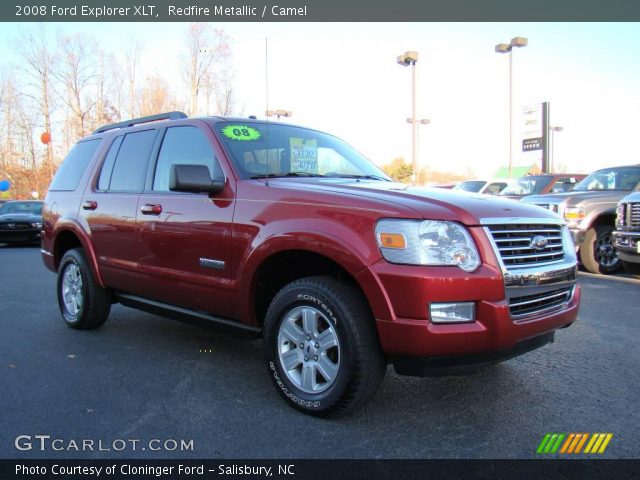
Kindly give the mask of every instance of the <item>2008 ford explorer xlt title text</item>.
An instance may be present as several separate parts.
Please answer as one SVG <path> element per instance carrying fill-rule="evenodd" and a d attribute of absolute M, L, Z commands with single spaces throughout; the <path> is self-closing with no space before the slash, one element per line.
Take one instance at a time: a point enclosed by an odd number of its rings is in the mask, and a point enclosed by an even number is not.
<path fill-rule="evenodd" d="M 57 291 L 61 314 L 70 327 L 90 330 L 104 324 L 112 302 L 250 337 L 264 336 L 266 367 L 278 391 L 289 404 L 312 415 L 332 416 L 361 405 L 374 395 L 390 362 L 401 375 L 436 375 L 469 371 L 524 353 L 553 341 L 555 330 L 570 325 L 577 316 L 580 294 L 576 279 L 576 259 L 570 235 L 559 217 L 543 209 L 506 200 L 398 185 L 352 148 L 333 136 L 305 128 L 242 118 L 188 118 L 178 111 L 104 126 L 75 145 L 54 178 L 45 202 L 42 253 L 45 265 L 58 274 Z"/>

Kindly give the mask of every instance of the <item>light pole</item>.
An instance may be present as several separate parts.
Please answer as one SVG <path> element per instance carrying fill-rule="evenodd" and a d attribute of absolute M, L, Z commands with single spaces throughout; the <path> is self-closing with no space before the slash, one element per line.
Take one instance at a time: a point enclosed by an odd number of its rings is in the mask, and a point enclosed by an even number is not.
<path fill-rule="evenodd" d="M 407 118 L 407 123 L 416 124 L 418 130 L 417 135 L 417 144 L 416 148 L 417 154 L 417 162 L 415 172 L 416 177 L 414 182 L 417 184 L 420 162 L 421 155 L 420 154 L 420 138 L 419 125 L 430 125 L 430 119 L 417 119 Z"/>
<path fill-rule="evenodd" d="M 555 143 L 554 132 L 562 132 L 564 128 L 561 126 L 552 126 L 554 127 L 549 127 L 549 133 L 551 144 L 551 160 L 550 173 L 553 173 L 553 169 L 555 161 L 555 155 L 554 151 Z"/>
<path fill-rule="evenodd" d="M 415 65 L 418 60 L 418 52 L 414 51 L 408 51 L 397 57 L 397 63 L 405 67 L 411 65 L 412 75 L 412 113 L 409 124 L 410 122 L 412 125 L 412 176 L 413 184 L 415 184 L 417 180 L 417 131 L 416 108 L 416 78 Z"/>
<path fill-rule="evenodd" d="M 511 177 L 513 158 L 513 70 L 512 51 L 514 47 L 523 47 L 528 45 L 528 39 L 524 37 L 514 37 L 509 44 L 503 43 L 497 44 L 495 47 L 495 52 L 500 53 L 508 53 L 509 59 L 509 167 L 509 179 Z"/>
<path fill-rule="evenodd" d="M 278 110 L 267 110 L 265 113 L 267 117 L 269 117 L 276 116 L 278 120 L 282 117 L 283 117 L 287 118 L 292 116 L 292 112 L 290 111 L 280 109 Z"/>

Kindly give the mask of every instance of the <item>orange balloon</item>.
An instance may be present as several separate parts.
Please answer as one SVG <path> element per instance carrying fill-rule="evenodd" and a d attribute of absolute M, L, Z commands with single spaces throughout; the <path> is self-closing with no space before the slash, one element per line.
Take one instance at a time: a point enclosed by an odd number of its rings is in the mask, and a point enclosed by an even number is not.
<path fill-rule="evenodd" d="M 51 135 L 49 132 L 45 132 L 43 133 L 42 133 L 40 138 L 42 143 L 45 144 L 47 144 L 51 142 Z"/>

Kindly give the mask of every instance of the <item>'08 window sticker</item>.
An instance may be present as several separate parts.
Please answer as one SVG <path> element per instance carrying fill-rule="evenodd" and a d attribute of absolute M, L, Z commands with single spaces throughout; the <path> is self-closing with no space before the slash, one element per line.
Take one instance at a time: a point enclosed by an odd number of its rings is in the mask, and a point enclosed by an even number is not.
<path fill-rule="evenodd" d="M 227 125 L 220 131 L 224 136 L 232 140 L 241 141 L 252 141 L 259 140 L 263 135 L 256 129 L 252 127 L 245 125 Z"/>

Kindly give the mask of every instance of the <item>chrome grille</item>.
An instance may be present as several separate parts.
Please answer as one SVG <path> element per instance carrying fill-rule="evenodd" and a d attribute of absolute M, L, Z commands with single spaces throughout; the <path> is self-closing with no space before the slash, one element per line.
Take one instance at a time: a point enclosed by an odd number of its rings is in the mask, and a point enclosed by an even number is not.
<path fill-rule="evenodd" d="M 509 298 L 509 307 L 511 316 L 515 318 L 527 316 L 562 307 L 572 299 L 573 286 L 560 289 L 531 295 Z"/>
<path fill-rule="evenodd" d="M 489 229 L 504 265 L 513 268 L 553 263 L 562 260 L 564 256 L 563 245 L 562 226 L 555 224 L 506 224 L 504 225 L 488 225 Z"/>
<path fill-rule="evenodd" d="M 13 222 L 3 222 L 1 223 L 0 224 L 0 230 L 12 231 L 21 230 L 25 230 L 30 229 L 32 228 L 30 224 L 29 223 Z"/>
<path fill-rule="evenodd" d="M 640 229 L 640 203 L 627 203 L 628 226 L 633 229 Z"/>

